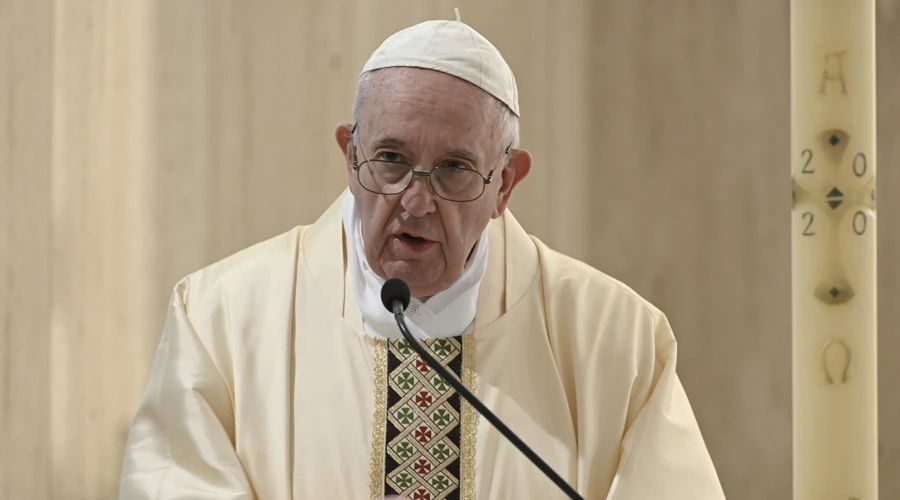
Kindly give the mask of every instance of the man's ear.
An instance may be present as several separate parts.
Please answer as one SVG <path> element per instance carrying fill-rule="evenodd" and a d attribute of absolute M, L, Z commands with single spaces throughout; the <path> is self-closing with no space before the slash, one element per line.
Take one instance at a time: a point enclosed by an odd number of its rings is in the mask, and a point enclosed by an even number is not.
<path fill-rule="evenodd" d="M 335 138 L 348 164 L 348 168 L 352 166 L 353 156 L 353 143 L 352 139 L 353 125 L 348 122 L 344 121 L 339 123 L 335 131 Z"/>
<path fill-rule="evenodd" d="M 527 176 L 530 171 L 532 163 L 532 157 L 528 151 L 515 149 L 510 151 L 510 157 L 507 164 L 500 173 L 501 184 L 497 200 L 497 204 L 492 217 L 497 218 L 503 215 L 509 203 L 513 191 L 517 184 Z"/>
<path fill-rule="evenodd" d="M 348 180 L 348 184 L 352 189 L 353 169 L 354 152 L 353 135 L 354 124 L 344 121 L 339 123 L 335 131 L 335 138 L 344 156 L 347 170 Z"/>

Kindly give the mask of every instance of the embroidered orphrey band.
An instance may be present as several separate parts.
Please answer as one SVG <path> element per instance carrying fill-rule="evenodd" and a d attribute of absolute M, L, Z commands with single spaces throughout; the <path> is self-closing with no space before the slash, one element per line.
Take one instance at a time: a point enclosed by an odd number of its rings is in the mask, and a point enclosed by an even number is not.
<path fill-rule="evenodd" d="M 370 484 L 372 499 L 380 499 L 387 495 L 400 495 L 415 500 L 474 500 L 475 470 L 475 436 L 478 414 L 446 381 L 427 365 L 403 339 L 377 339 L 375 347 L 375 403 Z M 471 390 L 475 390 L 474 341 L 471 335 L 421 341 L 423 346 Z"/>

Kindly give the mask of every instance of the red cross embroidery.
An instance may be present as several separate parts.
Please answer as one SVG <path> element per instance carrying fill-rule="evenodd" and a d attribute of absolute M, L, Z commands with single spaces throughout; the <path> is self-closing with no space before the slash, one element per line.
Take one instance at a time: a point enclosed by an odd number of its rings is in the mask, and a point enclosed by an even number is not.
<path fill-rule="evenodd" d="M 417 359 L 415 362 L 416 367 L 419 371 L 423 373 L 427 373 L 431 369 L 425 361 L 421 359 Z"/>
<path fill-rule="evenodd" d="M 416 429 L 414 434 L 417 441 L 424 444 L 428 442 L 432 437 L 432 432 L 427 426 L 423 425 Z"/>
<path fill-rule="evenodd" d="M 416 404 L 423 408 L 426 408 L 432 404 L 433 398 L 427 390 L 423 390 L 418 393 L 415 398 Z"/>
<path fill-rule="evenodd" d="M 426 459 L 420 459 L 415 463 L 414 467 L 417 473 L 424 475 L 431 471 L 432 466 L 430 462 Z"/>

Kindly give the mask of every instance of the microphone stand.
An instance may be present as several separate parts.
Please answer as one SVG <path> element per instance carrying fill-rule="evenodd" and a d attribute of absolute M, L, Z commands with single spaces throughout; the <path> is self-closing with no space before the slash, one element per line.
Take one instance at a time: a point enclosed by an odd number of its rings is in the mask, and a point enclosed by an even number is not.
<path fill-rule="evenodd" d="M 392 310 L 399 328 L 404 337 L 417 353 L 421 357 L 469 403 L 482 415 L 504 436 L 550 479 L 572 500 L 584 500 L 581 496 L 546 463 L 481 402 L 447 369 L 427 352 L 413 337 L 405 323 L 403 302 L 395 299 L 392 303 Z"/>

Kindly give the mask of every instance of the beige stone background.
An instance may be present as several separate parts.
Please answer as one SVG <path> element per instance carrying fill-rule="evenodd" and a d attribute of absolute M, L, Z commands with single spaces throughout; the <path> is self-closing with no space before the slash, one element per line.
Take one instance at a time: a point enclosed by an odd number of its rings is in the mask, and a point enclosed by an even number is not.
<path fill-rule="evenodd" d="M 0 499 L 115 499 L 124 439 L 143 387 L 160 333 L 169 290 L 181 276 L 245 246 L 315 218 L 343 188 L 346 176 L 332 135 L 335 124 L 349 115 L 356 74 L 369 53 L 392 31 L 428 18 L 452 18 L 454 8 L 501 49 L 518 76 L 523 113 L 523 145 L 534 153 L 535 167 L 511 205 L 526 227 L 552 245 L 625 281 L 668 313 L 680 342 L 679 369 L 730 500 L 791 498 L 789 1 L 783 0 L 282 0 L 0 0 Z M 878 127 L 881 500 L 900 500 L 900 263 L 900 224 L 900 0 L 878 1 Z"/>

